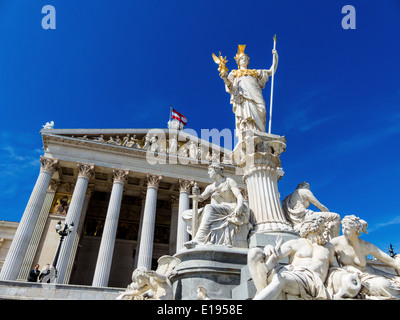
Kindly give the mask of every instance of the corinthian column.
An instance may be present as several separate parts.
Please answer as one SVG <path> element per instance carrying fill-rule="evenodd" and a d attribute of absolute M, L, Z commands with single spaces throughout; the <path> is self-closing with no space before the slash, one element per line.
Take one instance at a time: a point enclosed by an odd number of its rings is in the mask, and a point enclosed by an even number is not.
<path fill-rule="evenodd" d="M 40 157 L 41 167 L 39 175 L 20 222 L 1 271 L 0 276 L 0 280 L 16 280 L 26 253 L 42 207 L 44 202 L 49 184 L 52 176 L 58 168 L 58 159 L 49 158 L 42 156 Z"/>
<path fill-rule="evenodd" d="M 154 237 L 155 220 L 156 216 L 157 194 L 159 183 L 163 176 L 159 175 L 147 174 L 147 189 L 145 206 L 142 224 L 139 253 L 138 259 L 138 263 L 137 267 L 144 267 L 150 270 L 151 268 L 152 257 Z"/>
<path fill-rule="evenodd" d="M 190 203 L 189 197 L 190 193 L 190 189 L 193 184 L 193 181 L 183 179 L 179 179 L 178 183 L 180 188 L 179 204 L 178 219 L 177 235 L 176 252 L 185 247 L 184 246 L 185 242 L 189 241 L 189 236 L 186 225 L 182 217 L 184 211 L 189 209 Z"/>
<path fill-rule="evenodd" d="M 64 283 L 66 273 L 70 258 L 76 232 L 78 227 L 88 185 L 90 179 L 93 174 L 94 170 L 94 164 L 77 163 L 78 171 L 78 177 L 71 200 L 67 215 L 65 221 L 69 226 L 73 221 L 74 225 L 74 230 L 65 238 L 62 246 L 60 250 L 60 253 L 57 265 L 58 274 L 56 279 L 56 283 Z"/>
<path fill-rule="evenodd" d="M 113 169 L 113 185 L 109 204 L 101 240 L 100 248 L 97 260 L 95 272 L 92 286 L 99 287 L 106 287 L 108 283 L 111 267 L 118 224 L 119 217 L 124 185 L 129 175 L 129 170 Z"/>

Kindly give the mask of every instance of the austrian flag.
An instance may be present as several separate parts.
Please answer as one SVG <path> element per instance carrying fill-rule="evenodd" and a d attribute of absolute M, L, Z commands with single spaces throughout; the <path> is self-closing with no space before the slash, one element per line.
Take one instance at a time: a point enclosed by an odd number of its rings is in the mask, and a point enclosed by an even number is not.
<path fill-rule="evenodd" d="M 171 115 L 172 119 L 175 119 L 179 121 L 184 125 L 188 124 L 187 123 L 187 119 L 183 115 L 176 111 L 177 110 L 172 109 L 172 111 Z"/>

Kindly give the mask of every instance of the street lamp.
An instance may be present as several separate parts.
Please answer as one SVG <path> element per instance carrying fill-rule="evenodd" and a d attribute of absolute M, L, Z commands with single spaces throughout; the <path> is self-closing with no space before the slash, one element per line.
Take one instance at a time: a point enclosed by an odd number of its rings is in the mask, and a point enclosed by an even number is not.
<path fill-rule="evenodd" d="M 57 270 L 56 266 L 58 261 L 60 251 L 62 243 L 64 239 L 64 237 L 68 236 L 74 229 L 74 224 L 72 221 L 69 226 L 67 223 L 64 223 L 64 227 L 62 229 L 61 225 L 61 221 L 58 221 L 58 222 L 55 227 L 56 232 L 60 235 L 60 240 L 57 249 L 52 265 L 55 271 L 55 277 L 57 277 Z"/>

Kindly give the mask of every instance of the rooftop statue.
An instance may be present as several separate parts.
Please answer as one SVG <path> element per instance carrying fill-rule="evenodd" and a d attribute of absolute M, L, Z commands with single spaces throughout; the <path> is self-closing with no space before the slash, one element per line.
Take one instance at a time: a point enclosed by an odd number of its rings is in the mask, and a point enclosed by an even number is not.
<path fill-rule="evenodd" d="M 248 130 L 262 132 L 266 132 L 266 104 L 262 94 L 262 90 L 265 86 L 270 76 L 276 72 L 278 61 L 278 54 L 275 49 L 271 50 L 274 56 L 274 62 L 270 69 L 263 69 L 257 70 L 248 68 L 250 59 L 245 52 L 245 45 L 238 45 L 238 52 L 235 57 L 238 66 L 238 70 L 232 70 L 229 74 L 226 65 L 227 60 L 221 56 L 217 57 L 213 53 L 213 59 L 219 66 L 219 75 L 225 84 L 226 90 L 231 96 L 230 102 L 233 106 L 233 110 L 236 120 L 236 134 L 240 141 L 242 138 L 241 132 Z"/>
<path fill-rule="evenodd" d="M 45 129 L 53 129 L 54 127 L 54 121 L 49 121 L 51 122 L 46 122 L 46 124 L 42 126 L 44 130 Z"/>

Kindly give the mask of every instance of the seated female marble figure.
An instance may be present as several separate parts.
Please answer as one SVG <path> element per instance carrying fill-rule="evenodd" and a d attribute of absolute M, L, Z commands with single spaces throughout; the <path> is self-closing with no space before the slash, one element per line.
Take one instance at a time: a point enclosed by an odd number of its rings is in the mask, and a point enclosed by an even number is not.
<path fill-rule="evenodd" d="M 186 247 L 191 248 L 198 244 L 207 244 L 224 245 L 238 247 L 247 247 L 247 237 L 250 226 L 249 221 L 249 212 L 248 208 L 244 203 L 243 197 L 236 183 L 233 179 L 224 176 L 222 166 L 218 164 L 210 164 L 208 171 L 209 176 L 214 182 L 206 187 L 204 191 L 199 197 L 199 203 L 211 197 L 211 203 L 198 210 L 197 223 L 198 229 L 191 241 L 184 243 Z M 186 210 L 183 214 L 183 219 L 187 225 L 189 234 L 192 234 L 192 222 L 193 210 Z"/>
<path fill-rule="evenodd" d="M 357 274 L 360 279 L 362 284 L 361 295 L 369 299 L 400 299 L 400 277 L 394 275 L 372 267 L 367 262 L 367 257 L 369 254 L 386 265 L 395 269 L 398 275 L 400 272 L 400 260 L 391 257 L 371 243 L 359 238 L 361 232 L 367 233 L 367 222 L 353 215 L 347 215 L 342 220 L 342 231 L 343 235 L 332 239 L 331 242 L 335 248 L 335 254 L 339 265 L 345 272 Z"/>

